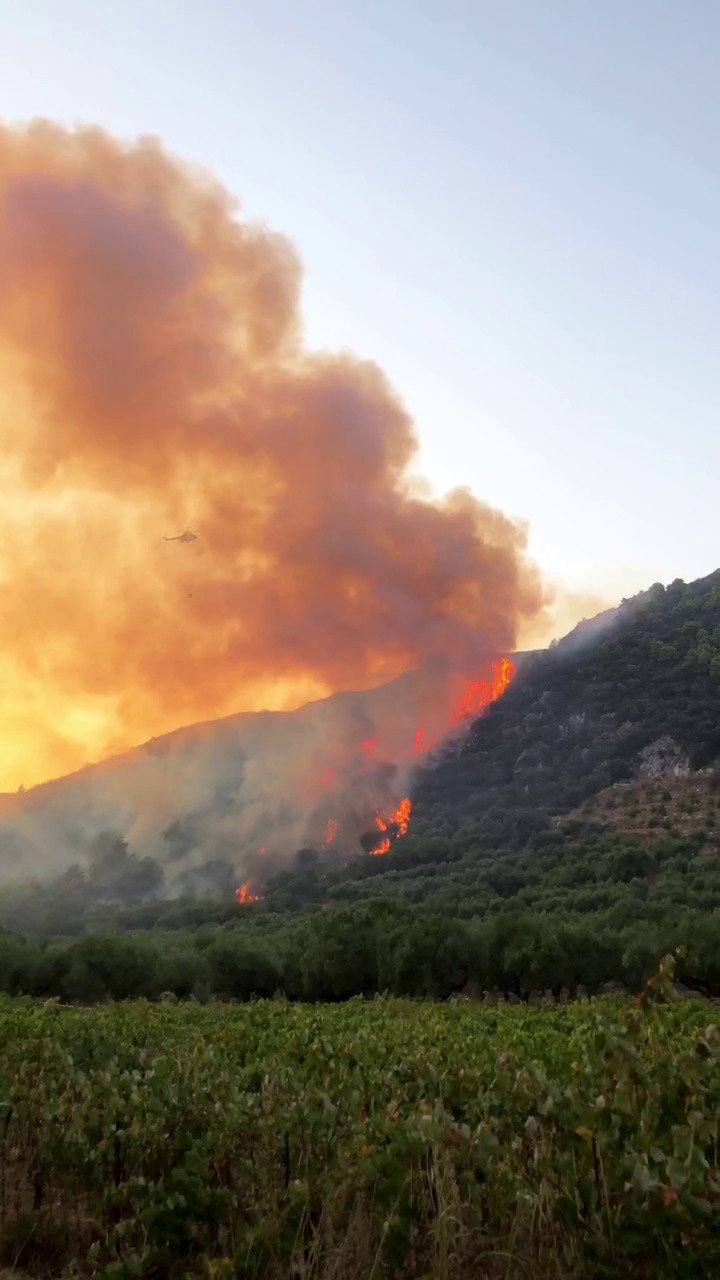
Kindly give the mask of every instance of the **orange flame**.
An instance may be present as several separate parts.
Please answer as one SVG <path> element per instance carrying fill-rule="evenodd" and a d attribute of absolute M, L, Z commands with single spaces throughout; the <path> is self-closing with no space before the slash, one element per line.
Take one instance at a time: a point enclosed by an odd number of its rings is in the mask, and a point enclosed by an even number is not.
<path fill-rule="evenodd" d="M 235 897 L 241 905 L 257 902 L 263 900 L 263 895 L 258 895 L 250 893 L 250 881 L 247 881 L 235 891 Z"/>
<path fill-rule="evenodd" d="M 499 699 L 509 686 L 515 674 L 515 665 L 509 658 L 505 657 L 492 664 L 492 681 L 469 681 L 463 696 L 453 712 L 453 721 L 458 723 L 479 717 L 488 706 Z"/>
<path fill-rule="evenodd" d="M 395 838 L 399 838 L 407 834 L 412 811 L 412 804 L 410 798 L 406 797 L 401 800 L 396 810 L 385 818 L 380 813 L 376 811 L 375 820 L 376 824 L 381 832 L 386 833 L 391 825 L 397 828 L 397 833 Z M 389 852 L 392 842 L 390 836 L 385 836 L 381 843 L 372 852 L 372 856 L 381 856 Z"/>
<path fill-rule="evenodd" d="M 459 727 L 477 718 L 504 694 L 516 674 L 515 664 L 507 657 L 503 657 L 491 664 L 491 678 L 485 681 L 475 680 L 468 681 L 461 698 L 454 708 L 450 717 L 450 722 Z M 372 856 L 382 856 L 389 853 L 395 841 L 407 834 L 412 814 L 412 802 L 405 796 L 394 811 L 384 814 L 377 810 L 375 816 L 375 823 L 382 838 L 377 846 L 370 851 Z M 443 739 L 430 740 L 423 725 L 416 730 L 412 751 L 413 756 L 425 755 Z M 374 767 L 372 757 L 380 750 L 385 750 L 376 736 L 358 742 L 358 750 L 365 759 L 367 770 Z M 327 765 L 318 782 L 321 789 L 333 788 L 339 773 L 335 766 Z M 324 843 L 327 847 L 335 842 L 340 826 L 338 819 L 333 816 L 326 821 Z M 250 893 L 250 881 L 235 892 L 241 904 L 258 901 L 262 897 Z"/>
<path fill-rule="evenodd" d="M 491 664 L 492 677 L 489 681 L 472 680 L 468 682 L 460 700 L 453 710 L 450 718 L 453 725 L 461 725 L 482 715 L 489 705 L 500 698 L 513 680 L 516 671 L 515 664 L 506 656 Z M 425 726 L 420 726 L 416 732 L 412 752 L 416 756 L 424 756 L 441 743 L 442 738 L 429 739 L 426 735 Z"/>
<path fill-rule="evenodd" d="M 503 695 L 514 678 L 516 667 L 510 658 L 503 657 L 492 664 L 491 681 L 469 681 L 461 699 L 453 711 L 452 720 L 456 725 L 478 718 L 488 707 Z M 391 826 L 397 827 L 397 839 L 407 834 L 412 810 L 410 798 L 403 798 L 395 812 L 385 817 L 378 811 L 375 816 L 376 825 L 384 837 L 380 844 L 372 851 L 372 856 L 382 856 L 390 851 L 392 840 L 386 833 Z M 412 754 L 418 755 L 427 753 L 434 744 L 427 740 L 422 725 L 416 732 Z"/>

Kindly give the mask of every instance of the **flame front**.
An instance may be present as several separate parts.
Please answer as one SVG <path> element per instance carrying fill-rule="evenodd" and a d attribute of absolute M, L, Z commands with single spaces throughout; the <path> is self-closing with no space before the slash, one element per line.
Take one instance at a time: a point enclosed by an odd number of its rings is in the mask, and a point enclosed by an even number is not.
<path fill-rule="evenodd" d="M 506 656 L 492 663 L 490 681 L 469 680 L 462 697 L 452 713 L 452 721 L 456 726 L 477 718 L 505 693 L 514 677 L 516 669 L 511 659 Z M 372 856 L 382 856 L 390 851 L 393 841 L 387 833 L 390 827 L 395 827 L 397 832 L 394 838 L 398 839 L 407 834 L 412 811 L 411 799 L 404 797 L 394 812 L 385 817 L 377 810 L 374 821 L 384 838 L 372 852 Z M 424 727 L 420 726 L 416 731 L 412 751 L 413 756 L 426 755 L 434 744 L 427 740 Z"/>
<path fill-rule="evenodd" d="M 253 903 L 263 900 L 263 895 L 254 894 L 250 892 L 251 885 L 251 881 L 247 881 L 235 891 L 235 896 L 238 902 L 242 905 Z"/>
<path fill-rule="evenodd" d="M 401 801 L 396 810 L 385 818 L 377 811 L 374 819 L 379 830 L 384 834 L 391 827 L 397 828 L 395 840 L 407 834 L 412 811 L 412 801 L 406 796 Z M 380 856 L 386 854 L 390 850 L 392 843 L 391 837 L 386 835 L 378 847 L 371 851 L 372 856 Z"/>
<path fill-rule="evenodd" d="M 457 724 L 479 717 L 487 707 L 500 698 L 509 686 L 515 674 L 515 665 L 509 658 L 505 657 L 492 664 L 492 681 L 469 681 L 462 698 L 453 712 L 453 721 Z"/>
<path fill-rule="evenodd" d="M 455 733 L 480 716 L 505 693 L 515 675 L 516 668 L 510 657 L 502 657 L 491 664 L 490 680 L 469 680 L 459 699 L 447 715 L 446 725 Z M 408 833 L 412 812 L 412 801 L 406 796 L 399 801 L 396 808 L 391 811 L 376 809 L 374 820 L 379 833 L 379 842 L 369 853 L 374 857 L 387 855 L 396 841 Z M 349 750 L 356 752 L 355 761 L 365 785 L 381 775 L 376 773 L 384 758 L 398 760 L 397 745 L 394 751 L 378 737 L 366 737 Z M 424 724 L 419 726 L 404 750 L 399 753 L 399 762 L 409 766 L 423 758 L 447 736 L 447 731 L 438 737 L 430 736 Z M 346 762 L 342 761 L 338 764 L 328 762 L 316 783 L 317 791 L 336 791 L 332 804 L 337 813 L 338 796 L 337 791 L 338 781 L 343 775 Z M 326 816 L 323 844 L 326 848 L 336 843 L 338 837 L 349 839 L 352 832 L 344 824 L 341 816 Z M 236 892 L 237 899 L 242 905 L 262 900 L 262 895 L 251 892 L 251 882 L 247 881 Z M 265 847 L 260 850 L 261 856 L 265 854 Z M 434 725 L 429 733 L 436 733 Z"/>

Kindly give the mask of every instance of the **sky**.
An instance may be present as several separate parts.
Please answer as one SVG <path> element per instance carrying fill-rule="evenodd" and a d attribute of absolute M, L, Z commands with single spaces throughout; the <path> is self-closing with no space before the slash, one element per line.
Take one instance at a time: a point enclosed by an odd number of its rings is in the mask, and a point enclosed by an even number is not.
<path fill-rule="evenodd" d="M 716 350 L 720 321 L 720 182 L 718 171 L 720 8 L 711 0 L 545 0 L 443 0 L 202 0 L 0 0 L 0 115 L 10 123 L 43 115 L 63 123 L 98 123 L 122 138 L 154 133 L 173 153 L 209 168 L 240 198 L 245 215 L 265 220 L 294 241 L 304 262 L 304 312 L 310 345 L 352 350 L 381 364 L 414 416 L 421 441 L 419 466 L 439 493 L 460 483 L 530 525 L 530 548 L 547 575 L 572 589 L 617 599 L 653 582 L 696 577 L 717 567 L 720 384 Z"/>

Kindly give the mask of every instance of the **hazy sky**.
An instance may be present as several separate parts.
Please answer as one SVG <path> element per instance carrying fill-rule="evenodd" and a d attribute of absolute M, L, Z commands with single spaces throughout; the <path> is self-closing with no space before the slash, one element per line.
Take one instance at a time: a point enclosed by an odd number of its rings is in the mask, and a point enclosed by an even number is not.
<path fill-rule="evenodd" d="M 257 0 L 0 0 L 0 111 L 7 121 L 43 114 L 63 122 L 98 122 L 124 138 L 152 132 L 183 157 L 209 166 L 241 198 L 247 214 L 265 219 L 296 241 L 306 267 L 305 311 L 310 344 L 350 348 L 381 363 L 416 417 L 422 442 L 421 465 L 439 491 L 459 483 L 530 523 L 532 549 L 547 572 L 573 586 L 620 596 L 652 581 L 694 577 L 717 567 L 720 377 L 720 182 L 718 171 L 720 4 L 706 0 Z"/>

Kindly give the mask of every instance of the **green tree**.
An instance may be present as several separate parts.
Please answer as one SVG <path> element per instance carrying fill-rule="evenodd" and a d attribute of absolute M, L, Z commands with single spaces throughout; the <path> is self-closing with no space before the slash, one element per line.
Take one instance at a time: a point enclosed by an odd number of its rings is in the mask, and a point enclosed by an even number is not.
<path fill-rule="evenodd" d="M 265 953 L 242 938 L 227 933 L 211 943 L 205 954 L 212 990 L 223 996 L 240 1000 L 246 1000 L 254 996 L 270 996 L 278 988 L 280 979 L 277 967 Z"/>

